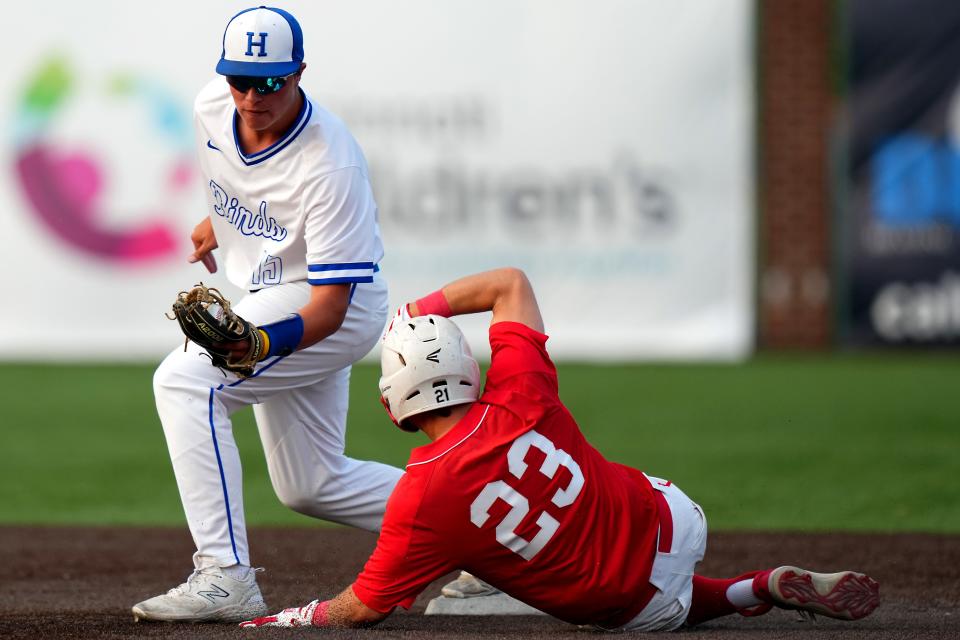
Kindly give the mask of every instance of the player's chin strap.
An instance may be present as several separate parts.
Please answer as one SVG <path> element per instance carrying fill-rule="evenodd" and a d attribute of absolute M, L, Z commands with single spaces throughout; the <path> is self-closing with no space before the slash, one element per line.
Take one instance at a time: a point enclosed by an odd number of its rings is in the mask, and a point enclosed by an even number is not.
<path fill-rule="evenodd" d="M 416 433 L 420 429 L 407 427 L 400 423 L 393 414 L 388 401 L 385 396 L 381 395 L 380 397 L 380 401 L 391 420 L 397 427 L 407 433 Z"/>
<path fill-rule="evenodd" d="M 396 419 L 390 407 L 389 402 L 382 393 L 379 398 L 382 405 L 386 411 L 389 417 L 394 424 L 399 427 L 399 423 Z"/>

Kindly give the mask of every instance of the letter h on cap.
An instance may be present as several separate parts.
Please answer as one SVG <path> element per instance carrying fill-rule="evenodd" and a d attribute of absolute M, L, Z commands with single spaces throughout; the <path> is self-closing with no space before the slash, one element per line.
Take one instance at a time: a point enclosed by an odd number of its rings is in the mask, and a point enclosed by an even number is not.
<path fill-rule="evenodd" d="M 248 38 L 248 47 L 245 55 L 250 56 L 254 55 L 252 51 L 253 47 L 257 47 L 259 50 L 258 57 L 264 57 L 268 55 L 265 48 L 265 42 L 269 33 L 263 32 L 256 34 L 253 32 L 247 32 L 246 34 Z M 254 42 L 254 35 L 259 35 L 260 37 L 258 42 Z"/>

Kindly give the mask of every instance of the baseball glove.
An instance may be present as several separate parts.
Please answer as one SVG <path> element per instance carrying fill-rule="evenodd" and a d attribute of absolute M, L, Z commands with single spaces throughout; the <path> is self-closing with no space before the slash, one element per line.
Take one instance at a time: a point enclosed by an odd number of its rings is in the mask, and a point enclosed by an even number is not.
<path fill-rule="evenodd" d="M 230 303 L 217 289 L 204 286 L 201 282 L 188 291 L 180 291 L 172 307 L 173 316 L 167 315 L 171 319 L 176 319 L 186 337 L 204 349 L 208 353 L 213 365 L 223 370 L 228 370 L 243 378 L 252 376 L 255 364 L 262 358 L 264 342 L 259 329 L 233 312 L 230 307 Z M 241 358 L 232 360 L 233 350 L 229 344 L 249 340 L 249 348 Z"/>

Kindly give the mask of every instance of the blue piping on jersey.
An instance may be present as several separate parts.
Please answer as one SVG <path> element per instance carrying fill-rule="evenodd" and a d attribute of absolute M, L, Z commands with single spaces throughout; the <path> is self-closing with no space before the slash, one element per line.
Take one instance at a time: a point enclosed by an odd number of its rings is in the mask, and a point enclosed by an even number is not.
<path fill-rule="evenodd" d="M 288 146 L 301 132 L 309 121 L 312 114 L 312 105 L 303 90 L 298 88 L 303 99 L 303 103 L 293 126 L 282 138 L 265 149 L 256 153 L 248 155 L 243 152 L 240 145 L 237 127 L 238 113 L 234 109 L 233 120 L 233 131 L 236 149 L 241 160 L 246 166 L 252 166 L 260 163 L 274 156 Z"/>
<path fill-rule="evenodd" d="M 312 264 L 308 265 L 308 272 L 314 272 L 352 270 L 371 269 L 375 271 L 379 271 L 379 267 L 372 262 L 355 262 L 351 263 L 340 263 Z"/>
<path fill-rule="evenodd" d="M 320 279 L 308 278 L 308 283 L 312 285 L 343 284 L 346 283 L 373 283 L 373 276 L 356 276 L 354 277 L 328 278 Z"/>
<path fill-rule="evenodd" d="M 379 265 L 367 262 L 359 263 L 319 264 L 312 265 L 308 265 L 308 283 L 312 285 L 341 284 L 349 283 L 355 285 L 359 283 L 373 283 L 373 275 L 363 276 L 321 277 L 310 278 L 311 273 L 317 274 L 319 272 L 333 272 L 345 270 L 362 270 L 371 269 L 374 274 L 380 271 Z M 355 288 L 351 288 L 351 300 Z"/>
<path fill-rule="evenodd" d="M 373 282 L 372 276 L 359 276 L 355 278 L 343 278 L 342 280 L 326 279 L 316 279 L 310 280 L 308 275 L 308 284 L 317 285 L 343 283 L 369 283 Z M 323 267 L 327 265 L 308 265 L 308 271 L 322 271 L 327 269 L 312 267 Z M 270 287 L 261 287 L 256 289 L 249 289 L 249 293 L 256 293 Z M 380 272 L 380 268 L 378 264 L 373 264 L 372 270 L 374 274 Z M 373 263 L 350 263 L 353 264 L 371 264 Z"/>
<path fill-rule="evenodd" d="M 209 421 L 214 448 L 215 453 L 220 475 L 227 517 L 231 545 L 237 564 L 241 564 L 237 551 L 235 538 L 233 530 L 232 517 L 225 475 L 216 435 L 213 416 L 214 416 L 213 401 L 215 390 L 212 386 L 210 389 L 208 411 L 209 409 Z"/>

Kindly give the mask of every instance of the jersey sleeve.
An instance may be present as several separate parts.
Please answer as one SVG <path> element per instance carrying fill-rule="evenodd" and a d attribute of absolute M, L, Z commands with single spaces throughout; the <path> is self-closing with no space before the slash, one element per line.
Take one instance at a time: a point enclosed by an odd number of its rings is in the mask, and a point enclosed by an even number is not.
<path fill-rule="evenodd" d="M 441 553 L 443 546 L 430 529 L 416 525 L 416 513 L 420 502 L 417 491 L 408 480 L 409 476 L 405 475 L 397 485 L 388 502 L 383 524 L 376 547 L 353 585 L 354 594 L 368 607 L 381 613 L 388 613 L 398 606 L 409 608 L 417 597 L 431 582 L 455 569 L 452 562 Z"/>
<path fill-rule="evenodd" d="M 340 169 L 323 176 L 307 187 L 304 199 L 308 207 L 305 224 L 307 254 L 308 282 L 313 285 L 372 282 L 377 263 L 382 257 L 382 245 L 379 239 L 376 205 L 368 178 L 360 167 L 351 166 Z"/>
<path fill-rule="evenodd" d="M 556 369 L 546 349 L 547 336 L 521 323 L 513 322 L 498 322 L 490 326 L 489 335 L 491 350 L 491 364 L 487 372 L 485 390 L 495 390 L 504 386 L 506 382 L 518 376 L 526 375 L 530 378 L 539 382 L 539 386 L 544 386 L 553 394 L 558 394 L 558 383 Z"/>
<path fill-rule="evenodd" d="M 195 98 L 193 106 L 193 127 L 195 146 L 202 174 L 205 180 L 210 180 L 210 173 L 206 160 L 209 154 L 206 148 L 206 142 L 214 137 L 210 129 L 209 123 L 216 122 L 218 117 L 222 115 L 218 106 L 224 93 L 226 84 L 222 77 L 218 77 L 205 85 Z"/>

